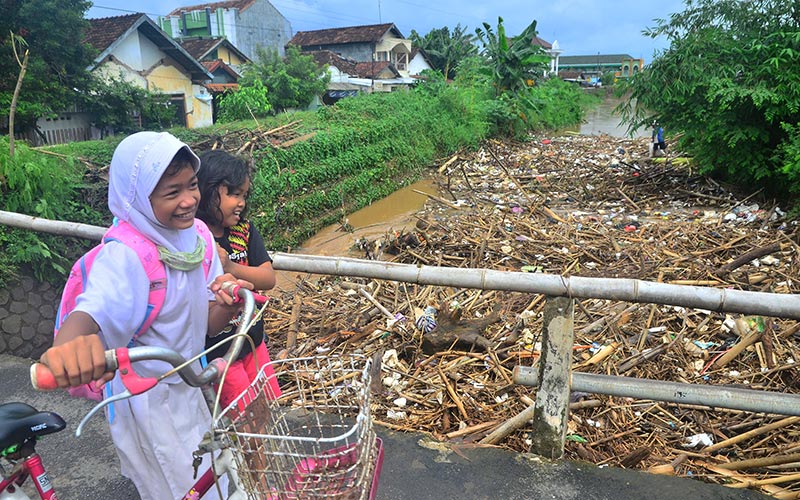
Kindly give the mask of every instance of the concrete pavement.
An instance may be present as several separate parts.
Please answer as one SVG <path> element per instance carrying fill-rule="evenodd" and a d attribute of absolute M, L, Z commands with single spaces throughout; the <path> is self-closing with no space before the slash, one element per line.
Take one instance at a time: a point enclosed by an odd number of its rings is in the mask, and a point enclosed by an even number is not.
<path fill-rule="evenodd" d="M 443 500 L 452 499 L 475 500 L 503 499 L 600 500 L 683 500 L 751 500 L 772 498 L 750 490 L 733 489 L 689 479 L 647 474 L 642 472 L 563 460 L 550 462 L 531 455 L 515 453 L 495 448 L 443 445 L 421 434 L 398 433 L 377 428 L 384 442 L 385 455 L 378 494 L 379 500 Z M 74 428 L 92 406 L 89 401 L 70 397 L 63 393 L 38 393 L 31 388 L 28 374 L 29 360 L 0 354 L 0 403 L 15 401 L 24 402 L 42 411 L 55 411 L 69 423 L 66 431 L 44 437 L 37 447 L 61 500 L 138 500 L 139 496 L 130 482 L 119 475 L 119 464 L 103 418 L 93 418 L 80 439 L 74 436 Z"/>

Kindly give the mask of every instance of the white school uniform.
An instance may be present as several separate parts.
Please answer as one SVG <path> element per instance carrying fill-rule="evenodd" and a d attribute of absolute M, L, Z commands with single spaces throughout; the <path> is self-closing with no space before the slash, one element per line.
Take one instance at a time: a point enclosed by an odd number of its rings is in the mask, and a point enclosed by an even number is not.
<path fill-rule="evenodd" d="M 199 389 L 189 387 L 175 374 L 144 394 L 113 404 L 113 418 L 110 424 L 111 434 L 120 459 L 122 473 L 134 482 L 143 500 L 180 499 L 193 484 L 192 453 L 212 423 L 210 413 Z M 198 236 L 195 229 L 174 230 L 161 225 L 154 216 L 149 197 L 176 153 L 187 146 L 168 133 L 140 132 L 123 140 L 116 149 L 111 163 L 109 185 L 109 209 L 118 219 L 127 221 L 152 241 L 172 252 L 190 252 L 195 249 Z M 84 291 L 77 299 L 75 309 L 88 313 L 100 327 L 101 337 L 109 348 L 125 347 L 144 318 L 148 298 L 149 282 L 136 253 L 119 242 L 108 242 L 96 257 Z M 207 285 L 223 271 L 218 255 L 214 250 L 208 280 L 201 265 L 190 271 L 179 271 L 167 267 L 167 293 L 162 309 L 150 328 L 139 336 L 135 345 L 165 346 L 188 358 L 202 352 L 207 331 L 209 301 L 214 299 Z M 158 376 L 166 371 L 166 364 L 146 361 L 135 366 L 141 376 Z M 123 389 L 118 377 L 109 383 L 114 394 L 120 393 Z M 200 475 L 210 467 L 210 458 L 206 456 L 199 470 Z M 200 167 L 198 158 L 191 153 L 195 171 Z M 214 489 L 206 498 L 218 498 Z M 221 486 L 223 494 L 228 493 L 226 483 Z"/>
<path fill-rule="evenodd" d="M 112 405 L 113 419 L 110 423 L 111 435 L 119 455 L 122 474 L 134 482 L 143 500 L 160 500 L 182 497 L 193 483 L 192 453 L 211 424 L 211 416 L 199 389 L 188 387 L 177 375 L 173 375 L 145 394 Z M 121 243 L 109 242 L 97 256 L 87 281 L 86 291 L 77 299 L 76 309 L 91 315 L 101 328 L 101 335 L 108 348 L 127 346 L 144 316 L 147 303 L 149 281 L 134 251 Z M 167 268 L 167 291 L 163 308 L 149 330 L 140 335 L 134 345 L 161 346 L 170 348 L 189 358 L 203 350 L 208 316 L 208 301 L 214 298 L 207 288 L 202 266 L 188 273 Z M 143 377 L 159 376 L 170 368 L 166 363 L 154 361 L 136 363 L 136 372 Z M 215 260 L 210 268 L 209 279 L 223 273 L 215 251 Z M 118 394 L 124 390 L 118 375 L 110 384 L 113 393 Z M 211 465 L 208 455 L 199 469 L 200 475 Z M 192 294 L 176 293 L 179 288 L 188 288 Z M 193 367 L 198 372 L 201 368 L 197 362 Z M 217 498 L 211 494 L 206 498 Z"/>

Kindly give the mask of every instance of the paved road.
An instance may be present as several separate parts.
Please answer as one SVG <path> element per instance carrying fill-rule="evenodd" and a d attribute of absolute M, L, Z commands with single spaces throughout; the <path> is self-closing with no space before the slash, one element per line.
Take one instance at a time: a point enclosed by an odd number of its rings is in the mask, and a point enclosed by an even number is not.
<path fill-rule="evenodd" d="M 456 449 L 435 442 L 424 436 L 379 430 L 384 441 L 385 459 L 380 477 L 379 500 L 493 500 L 497 499 L 606 500 L 745 500 L 764 500 L 772 498 L 749 490 L 733 489 L 689 479 L 652 475 L 641 472 L 567 461 L 549 462 L 524 454 L 513 453 L 499 449 L 460 447 Z M 28 403 L 40 410 L 57 412 L 70 424 L 66 431 L 45 437 L 37 446 L 61 500 L 140 500 L 131 482 L 119 476 L 118 461 L 102 418 L 94 418 L 81 438 L 74 437 L 75 425 L 91 407 L 90 402 L 58 393 L 37 393 L 31 389 L 28 374 L 29 360 L 0 355 L 0 403 L 19 401 Z"/>

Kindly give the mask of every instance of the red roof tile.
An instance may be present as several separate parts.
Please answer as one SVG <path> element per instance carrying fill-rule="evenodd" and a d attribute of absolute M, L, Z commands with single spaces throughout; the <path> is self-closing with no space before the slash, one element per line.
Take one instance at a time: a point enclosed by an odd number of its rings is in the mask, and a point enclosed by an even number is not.
<path fill-rule="evenodd" d="M 298 31 L 288 43 L 299 47 L 356 43 L 378 42 L 389 31 L 394 31 L 397 36 L 402 38 L 400 31 L 391 23 L 373 25 L 335 28 L 311 31 Z"/>
<path fill-rule="evenodd" d="M 201 60 L 203 56 L 213 49 L 220 41 L 222 39 L 216 38 L 194 38 L 192 39 L 177 39 L 176 41 L 193 57 L 198 60 Z"/>
<path fill-rule="evenodd" d="M 228 90 L 235 90 L 239 88 L 238 83 L 232 83 L 218 84 L 208 83 L 204 85 L 210 92 L 215 93 L 219 93 L 224 92 Z"/>
<path fill-rule="evenodd" d="M 89 27 L 86 31 L 84 41 L 102 53 L 114 42 L 118 39 L 140 19 L 140 18 L 146 14 L 140 13 L 104 18 L 89 19 Z"/>

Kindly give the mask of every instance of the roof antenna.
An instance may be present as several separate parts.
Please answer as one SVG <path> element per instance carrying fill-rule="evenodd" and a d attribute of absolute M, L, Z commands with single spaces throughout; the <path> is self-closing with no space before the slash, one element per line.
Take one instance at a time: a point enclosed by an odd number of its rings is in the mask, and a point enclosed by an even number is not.
<path fill-rule="evenodd" d="M 381 8 L 381 4 L 380 0 L 378 0 L 378 8 L 379 20 L 379 24 L 382 24 Z"/>

